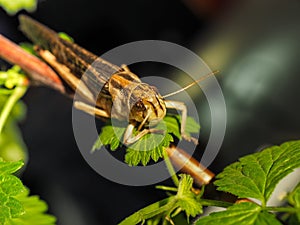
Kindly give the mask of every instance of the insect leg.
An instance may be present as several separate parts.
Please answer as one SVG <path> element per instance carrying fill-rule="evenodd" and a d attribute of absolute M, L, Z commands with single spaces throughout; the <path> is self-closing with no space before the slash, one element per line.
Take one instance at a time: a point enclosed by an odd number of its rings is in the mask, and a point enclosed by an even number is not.
<path fill-rule="evenodd" d="M 49 64 L 53 67 L 65 82 L 74 90 L 78 91 L 78 92 L 82 97 L 91 102 L 95 101 L 94 100 L 94 96 L 93 95 L 83 82 L 73 74 L 71 73 L 69 68 L 63 64 L 59 63 L 56 59 L 56 58 L 50 51 L 41 49 L 37 49 L 38 54 Z"/>
<path fill-rule="evenodd" d="M 187 110 L 186 105 L 182 102 L 169 100 L 165 100 L 166 108 L 175 109 L 181 111 L 181 125 L 180 130 L 182 138 L 183 138 L 188 141 L 193 141 L 196 145 L 198 144 L 198 140 L 196 138 L 190 137 L 185 134 L 185 130 L 187 117 Z"/>
<path fill-rule="evenodd" d="M 127 145 L 130 144 L 132 144 L 137 141 L 145 135 L 149 133 L 164 133 L 164 131 L 156 129 L 145 129 L 140 132 L 135 136 L 133 136 L 133 132 L 134 130 L 135 124 L 129 124 L 126 129 L 124 135 L 123 139 L 123 143 Z"/>
<path fill-rule="evenodd" d="M 74 107 L 91 115 L 95 115 L 100 117 L 109 118 L 110 118 L 110 116 L 107 112 L 103 110 L 92 106 L 86 103 L 79 101 L 75 101 L 74 103 Z"/>

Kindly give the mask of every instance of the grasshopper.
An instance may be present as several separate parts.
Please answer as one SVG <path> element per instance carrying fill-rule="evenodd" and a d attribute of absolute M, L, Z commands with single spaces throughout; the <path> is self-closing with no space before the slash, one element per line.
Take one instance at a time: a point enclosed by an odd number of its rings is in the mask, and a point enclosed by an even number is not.
<path fill-rule="evenodd" d="M 64 39 L 60 38 L 58 34 L 44 25 L 25 15 L 19 17 L 21 31 L 36 45 L 35 49 L 39 56 L 49 64 L 59 75 L 62 79 L 73 91 L 77 91 L 82 99 L 74 101 L 74 107 L 87 113 L 101 117 L 108 118 L 114 118 L 120 120 L 127 120 L 129 123 L 123 136 L 123 143 L 127 145 L 135 142 L 148 133 L 157 132 L 162 132 L 146 126 L 150 123 L 155 125 L 164 118 L 168 109 L 175 109 L 181 112 L 181 123 L 180 131 L 183 138 L 196 144 L 197 140 L 184 134 L 187 116 L 187 108 L 183 102 L 167 100 L 165 98 L 184 90 L 215 73 L 208 74 L 197 81 L 178 91 L 164 96 L 160 95 L 156 88 L 148 84 L 141 81 L 138 76 L 131 72 L 127 66 L 123 65 L 120 67 L 112 64 L 86 50 L 74 43 Z M 138 131 L 137 135 L 133 135 L 135 127 Z M 86 76 L 82 76 L 85 72 Z"/>

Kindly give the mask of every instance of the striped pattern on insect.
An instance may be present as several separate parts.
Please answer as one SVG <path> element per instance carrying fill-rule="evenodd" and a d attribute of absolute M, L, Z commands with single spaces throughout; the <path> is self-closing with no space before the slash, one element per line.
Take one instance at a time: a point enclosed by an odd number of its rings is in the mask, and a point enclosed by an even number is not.
<path fill-rule="evenodd" d="M 129 123 L 124 134 L 123 141 L 124 144 L 131 144 L 135 142 L 145 135 L 152 132 L 162 132 L 155 129 L 147 127 L 148 123 L 156 124 L 164 118 L 168 109 L 171 108 L 181 111 L 181 125 L 180 129 L 182 137 L 187 140 L 197 143 L 196 139 L 185 135 L 185 127 L 187 116 L 187 108 L 183 102 L 167 100 L 165 98 L 182 91 L 214 74 L 212 73 L 203 76 L 198 80 L 178 91 L 164 96 L 161 96 L 155 87 L 141 81 L 138 76 L 131 72 L 127 66 L 118 67 L 91 53 L 72 42 L 60 38 L 58 34 L 47 27 L 27 16 L 21 14 L 20 18 L 20 28 L 31 41 L 37 45 L 36 50 L 39 55 L 51 66 L 68 85 L 73 91 L 77 91 L 82 99 L 74 102 L 75 107 L 88 113 L 94 115 L 107 118 L 114 118 L 120 120 L 128 120 Z M 137 135 L 133 135 L 135 126 L 138 131 Z"/>

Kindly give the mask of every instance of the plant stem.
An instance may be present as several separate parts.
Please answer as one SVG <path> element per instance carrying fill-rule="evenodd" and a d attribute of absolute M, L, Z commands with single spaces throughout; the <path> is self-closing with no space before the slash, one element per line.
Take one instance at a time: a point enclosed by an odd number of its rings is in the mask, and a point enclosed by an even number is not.
<path fill-rule="evenodd" d="M 27 89 L 27 86 L 19 86 L 15 87 L 11 95 L 10 95 L 3 108 L 0 115 L 0 135 L 4 127 L 6 121 L 12 109 L 16 103 L 25 93 Z"/>
<path fill-rule="evenodd" d="M 32 55 L 24 50 L 19 46 L 11 41 L 0 34 L 0 58 L 2 58 L 8 62 L 18 65 L 25 71 L 26 71 L 28 75 L 35 83 L 39 84 L 43 84 L 61 92 L 66 93 L 65 89 L 61 80 L 57 74 L 53 70 L 53 69 L 41 60 L 33 55 Z"/>
<path fill-rule="evenodd" d="M 280 212 L 295 213 L 300 211 L 300 209 L 299 208 L 285 207 L 265 207 L 265 209 L 269 211 Z"/>
<path fill-rule="evenodd" d="M 164 199 L 147 206 L 139 210 L 133 214 L 126 218 L 118 224 L 120 225 L 137 224 L 148 219 L 161 214 L 167 211 L 172 211 L 174 207 L 175 203 L 174 199 L 171 197 L 169 197 Z"/>
<path fill-rule="evenodd" d="M 10 90 L 7 90 L 3 89 L 2 91 L 0 88 L 0 95 L 9 95 L 14 91 Z"/>
<path fill-rule="evenodd" d="M 155 187 L 158 189 L 162 189 L 160 190 L 168 191 L 177 192 L 178 190 L 178 189 L 174 187 L 170 187 L 159 185 Z"/>
<path fill-rule="evenodd" d="M 166 148 L 166 151 L 171 161 L 175 167 L 180 168 L 181 172 L 183 172 L 189 174 L 193 177 L 194 181 L 195 184 L 200 187 L 205 184 L 209 184 L 215 175 L 209 170 L 202 165 L 195 159 L 190 155 L 182 149 L 179 148 L 172 145 L 169 146 L 171 147 Z"/>
<path fill-rule="evenodd" d="M 164 160 L 170 175 L 171 175 L 171 177 L 175 186 L 178 187 L 179 183 L 179 181 L 173 166 L 169 157 L 166 151 L 163 151 Z"/>
<path fill-rule="evenodd" d="M 206 206 L 213 206 L 225 208 L 229 207 L 233 205 L 233 203 L 225 202 L 226 201 L 221 201 L 206 199 L 200 199 L 200 201 L 201 205 Z"/>

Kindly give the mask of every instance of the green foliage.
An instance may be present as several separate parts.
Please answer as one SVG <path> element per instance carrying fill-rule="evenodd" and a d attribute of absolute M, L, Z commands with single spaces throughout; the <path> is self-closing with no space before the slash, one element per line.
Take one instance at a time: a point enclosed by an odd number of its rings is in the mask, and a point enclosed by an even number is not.
<path fill-rule="evenodd" d="M 287 197 L 289 204 L 290 204 L 297 209 L 296 213 L 292 216 L 294 216 L 293 220 L 299 224 L 300 224 L 300 183 L 298 183 L 298 184 L 295 188 Z"/>
<path fill-rule="evenodd" d="M 208 216 L 202 218 L 197 221 L 195 225 L 214 225 L 218 224 L 227 225 L 233 225 L 237 224 L 242 225 L 278 225 L 282 224 L 275 218 L 275 215 L 262 210 L 261 206 L 248 202 L 243 203 L 235 204 L 233 206 L 229 207 L 224 211 L 212 213 Z"/>
<path fill-rule="evenodd" d="M 26 112 L 26 106 L 22 101 L 18 101 L 12 108 L 10 112 L 9 117 L 10 119 L 15 121 L 17 122 L 21 121 L 25 118 Z M 3 108 L 5 104 L 8 99 L 9 95 L 1 95 L 0 93 L 0 104 L 1 108 Z M 1 89 L 0 91 L 1 93 Z"/>
<path fill-rule="evenodd" d="M 24 73 L 21 70 L 19 66 L 13 66 L 12 68 L 6 71 L 0 71 L 0 94 L 10 94 L 16 86 L 18 86 L 23 85 L 25 77 Z"/>
<path fill-rule="evenodd" d="M 215 183 L 220 191 L 228 192 L 242 198 L 255 198 L 261 201 L 261 205 L 250 202 L 241 203 L 228 207 L 226 211 L 213 213 L 206 217 L 199 219 L 196 224 L 202 225 L 217 224 L 229 225 L 234 224 L 248 225 L 281 224 L 281 223 L 272 212 L 284 212 L 291 216 L 289 220 L 290 224 L 299 224 L 299 218 L 295 218 L 295 214 L 299 217 L 300 212 L 299 208 L 300 204 L 300 190 L 299 185 L 289 194 L 288 198 L 289 202 L 293 207 L 268 207 L 266 203 L 273 192 L 278 182 L 296 168 L 300 166 L 300 141 L 290 141 L 279 146 L 275 146 L 267 148 L 261 152 L 252 154 L 239 159 L 239 161 L 228 166 L 217 176 Z"/>
<path fill-rule="evenodd" d="M 59 32 L 58 34 L 60 38 L 64 39 L 65 40 L 69 41 L 73 43 L 74 41 L 74 39 L 70 36 L 67 34 L 63 32 Z"/>
<path fill-rule="evenodd" d="M 140 163 L 144 166 L 148 164 L 151 159 L 155 162 L 157 162 L 159 158 L 163 158 L 163 150 L 171 144 L 169 143 L 174 141 L 172 134 L 181 140 L 180 129 L 180 116 L 176 115 L 168 114 L 161 123 L 157 124 L 154 128 L 162 131 L 168 130 L 165 134 L 155 133 L 147 134 L 141 138 L 136 142 L 128 146 L 126 150 L 125 161 L 128 165 L 135 166 Z M 99 149 L 103 146 L 109 145 L 112 152 L 122 145 L 121 139 L 126 129 L 126 124 L 119 126 L 115 126 L 110 123 L 103 127 L 99 136 L 92 149 L 92 152 Z M 186 127 L 186 133 L 189 137 L 193 133 L 199 132 L 200 126 L 194 119 L 188 117 Z M 137 132 L 135 129 L 135 135 Z"/>
<path fill-rule="evenodd" d="M 16 218 L 12 218 L 5 223 L 5 225 L 32 225 L 30 224 L 39 225 L 54 225 L 57 219 L 53 216 L 44 213 L 48 210 L 48 207 L 46 203 L 37 196 L 29 196 L 29 190 L 26 188 L 23 192 L 16 196 L 16 199 L 20 202 L 23 207 L 24 211 L 24 214 Z"/>
<path fill-rule="evenodd" d="M 21 160 L 25 162 L 27 161 L 27 149 L 22 138 L 22 136 L 19 127 L 17 126 L 15 121 L 10 120 L 6 123 L 5 128 L 0 135 L 0 158 L 2 158 L 6 161 L 16 161 Z"/>
<path fill-rule="evenodd" d="M 181 178 L 179 182 L 178 190 L 176 195 L 175 198 L 177 199 L 178 205 L 177 207 L 181 210 L 185 212 L 188 218 L 191 216 L 194 217 L 199 214 L 202 213 L 202 206 L 199 201 L 198 197 L 200 197 L 201 196 L 195 194 L 192 190 L 193 180 L 191 176 L 185 174 L 181 174 L 180 176 Z"/>
<path fill-rule="evenodd" d="M 21 120 L 25 117 L 26 108 L 24 104 L 19 100 L 25 93 L 27 89 L 26 82 L 26 78 L 18 66 L 15 66 L 8 70 L 0 72 L 0 122 L 0 157 L 6 160 L 11 161 L 16 161 L 21 159 L 25 161 L 27 156 L 26 152 L 26 148 L 17 125 L 16 126 L 16 122 Z"/>
<path fill-rule="evenodd" d="M 23 185 L 20 179 L 12 174 L 20 169 L 23 165 L 23 161 L 11 162 L 6 162 L 1 159 L 0 162 L 0 224 L 9 225 L 27 225 L 36 224 L 51 225 L 55 223 L 55 217 L 45 214 L 45 211 L 47 211 L 47 207 L 46 203 L 38 198 L 38 196 L 28 196 L 29 192 Z"/>
<path fill-rule="evenodd" d="M 176 173 L 173 180 L 176 187 L 161 186 L 160 188 L 167 191 L 169 197 L 143 208 L 122 221 L 120 225 L 144 223 L 151 225 L 165 224 L 169 223 L 174 224 L 176 217 L 182 220 L 184 213 L 189 223 L 189 218 L 202 214 L 202 206 L 216 206 L 228 208 L 224 211 L 212 213 L 197 220 L 195 225 L 212 225 L 216 224 L 229 225 L 239 224 L 244 225 L 278 225 L 282 224 L 280 220 L 291 225 L 300 224 L 300 183 L 287 197 L 289 206 L 277 207 L 268 207 L 267 203 L 270 197 L 279 181 L 296 168 L 300 167 L 300 141 L 291 141 L 278 146 L 274 146 L 257 153 L 240 158 L 238 162 L 232 164 L 225 168 L 216 178 L 215 184 L 219 191 L 228 192 L 240 198 L 245 198 L 249 201 L 235 204 L 202 198 L 202 193 L 193 189 L 193 178 L 189 175 L 181 174 L 179 182 Z M 27 90 L 27 79 L 18 66 L 14 66 L 11 70 L 0 72 L 0 202 L 0 224 L 7 225 L 22 225 L 37 224 L 50 225 L 55 224 L 56 218 L 45 213 L 48 205 L 37 196 L 29 196 L 29 190 L 24 187 L 20 179 L 12 174 L 22 167 L 23 161 L 8 162 L 1 159 L 17 160 L 25 157 L 24 145 L 19 131 L 15 123 L 22 118 L 25 110 L 23 105 L 19 100 Z M 125 162 L 133 167 L 140 164 L 146 166 L 151 159 L 155 162 L 164 157 L 169 162 L 164 150 L 176 138 L 181 139 L 180 128 L 180 115 L 167 115 L 162 122 L 152 128 L 163 132 L 148 134 L 126 148 Z M 103 146 L 109 146 L 113 152 L 122 146 L 122 137 L 126 129 L 126 125 L 115 126 L 110 123 L 103 127 L 98 139 L 94 145 L 92 151 L 99 149 Z M 8 13 L 13 14 L 22 9 L 31 10 L 36 9 L 36 0 L 0 0 L 0 4 Z M 186 126 L 186 136 L 199 132 L 200 126 L 189 116 Z M 26 51 L 35 54 L 32 44 L 21 44 Z M 58 35 L 63 39 L 73 42 L 72 38 L 63 32 Z M 248 198 L 256 198 L 261 204 L 252 203 Z M 15 154 L 13 149 L 20 149 L 24 154 Z M 280 212 L 284 215 L 280 217 L 273 212 Z M 171 173 L 172 169 L 167 162 L 167 168 Z M 134 134 L 137 135 L 138 131 L 134 129 Z"/>
<path fill-rule="evenodd" d="M 5 9 L 7 13 L 12 15 L 23 9 L 24 9 L 31 12 L 35 10 L 37 6 L 37 0 L 0 0 L 0 6 L 3 7 L 4 11 Z"/>
<path fill-rule="evenodd" d="M 22 205 L 16 198 L 16 196 L 24 191 L 24 187 L 19 179 L 11 174 L 15 172 L 21 168 L 23 164 L 21 161 L 15 162 L 5 162 L 2 160 L 0 160 L 0 224 L 4 224 L 4 222 L 11 218 L 18 217 L 24 214 L 24 209 Z"/>
<path fill-rule="evenodd" d="M 29 53 L 38 57 L 39 57 L 35 51 L 34 49 L 34 45 L 30 43 L 26 42 L 23 42 L 19 44 L 22 49 Z"/>
<path fill-rule="evenodd" d="M 132 225 L 137 224 L 142 222 L 142 223 L 151 218 L 147 224 L 158 224 L 160 220 L 164 220 L 167 218 L 171 219 L 176 216 L 182 211 L 184 211 L 188 217 L 191 216 L 193 217 L 201 213 L 202 213 L 202 206 L 199 200 L 200 195 L 195 194 L 192 190 L 193 179 L 188 175 L 182 173 L 178 188 L 176 189 L 177 193 L 169 197 L 158 202 L 152 204 L 140 210 L 128 217 L 126 219 L 119 223 L 119 225 Z"/>
<path fill-rule="evenodd" d="M 288 221 L 289 225 L 299 224 L 300 212 L 300 183 L 287 197 L 290 206 L 276 207 L 270 207 L 266 205 L 267 201 L 272 193 L 277 183 L 296 168 L 300 166 L 299 155 L 300 157 L 300 141 L 290 141 L 279 146 L 275 146 L 267 148 L 261 152 L 242 157 L 239 161 L 228 166 L 217 177 L 215 183 L 220 191 L 228 192 L 242 198 L 257 198 L 263 204 L 257 204 L 250 201 L 246 202 L 232 204 L 227 202 L 205 199 L 199 194 L 195 194 L 192 190 L 192 178 L 188 175 L 182 175 L 178 187 L 179 188 L 162 186 L 158 188 L 171 192 L 176 191 L 176 194 L 169 197 L 146 207 L 140 210 L 123 220 L 120 224 L 134 224 L 146 222 L 150 225 L 159 224 L 162 220 L 165 225 L 181 212 L 184 211 L 187 217 L 194 217 L 202 213 L 202 206 L 215 206 L 227 208 L 225 211 L 216 212 L 201 218 L 194 223 L 197 225 L 212 225 L 216 224 L 229 225 L 239 224 L 242 225 L 278 225 L 282 224 L 273 212 L 279 212 L 284 213 L 285 217 L 282 221 Z"/>
<path fill-rule="evenodd" d="M 292 142 L 287 142 L 279 146 L 274 146 L 266 149 L 261 152 L 250 155 L 240 158 L 239 162 L 234 163 L 224 169 L 224 171 L 217 176 L 218 180 L 214 183 L 218 186 L 218 190 L 231 193 L 241 198 L 255 198 L 261 201 L 264 206 L 266 203 L 273 191 L 277 183 L 284 177 L 298 167 L 300 167 L 300 141 L 290 141 Z"/>
<path fill-rule="evenodd" d="M 121 145 L 120 138 L 123 134 L 125 131 L 126 127 L 124 126 L 112 126 L 112 124 L 108 124 L 104 126 L 103 126 L 100 134 L 98 138 L 94 144 L 92 148 L 92 152 L 96 150 L 102 148 L 100 147 L 109 145 L 111 150 L 113 151 L 115 150 Z"/>
<path fill-rule="evenodd" d="M 290 192 L 287 198 L 289 203 L 297 208 L 300 208 L 300 183 L 298 183 L 298 184 L 291 193 Z"/>
<path fill-rule="evenodd" d="M 24 163 L 16 160 L 22 159 L 27 160 L 26 149 L 19 130 L 16 123 L 24 117 L 26 109 L 23 103 L 19 99 L 23 96 L 27 89 L 27 79 L 18 66 L 15 66 L 7 71 L 0 72 L 0 104 L 1 108 L 0 121 L 0 200 L 0 224 L 9 225 L 27 225 L 36 224 L 51 225 L 55 223 L 55 217 L 45 214 L 47 210 L 47 205 L 36 196 L 28 196 L 29 192 L 23 185 L 20 179 L 12 174 L 20 169 Z M 3 161 L 3 158 L 10 161 Z"/>
<path fill-rule="evenodd" d="M 168 114 L 167 115 L 164 119 L 165 124 L 166 122 L 167 132 L 172 134 L 178 138 L 179 139 L 181 139 L 182 138 L 180 132 L 180 123 L 181 119 L 180 115 Z M 187 117 L 186 125 L 185 128 L 185 132 L 187 136 L 191 136 L 192 133 L 199 133 L 200 127 L 200 125 L 191 117 Z"/>
<path fill-rule="evenodd" d="M 22 119 L 24 117 L 26 109 L 24 105 L 20 100 L 13 108 L 6 123 L 4 128 L 0 134 L 0 158 L 2 158 L 6 161 L 16 161 L 21 160 L 26 162 L 27 160 L 27 150 L 26 145 L 25 145 L 19 128 L 17 125 L 17 121 Z M 4 103 L 7 99 L 6 97 L 0 95 L 0 109 Z"/>
<path fill-rule="evenodd" d="M 132 166 L 136 166 L 140 163 L 144 166 L 146 166 L 149 162 L 151 158 L 154 162 L 157 162 L 159 158 L 163 158 L 163 150 L 171 144 L 169 143 L 173 141 L 173 137 L 169 134 L 166 134 L 162 140 L 162 135 L 157 134 L 153 134 L 149 137 L 145 136 L 143 137 L 138 141 L 134 143 L 126 149 L 125 161 L 128 165 Z M 156 144 L 159 143 L 159 145 Z"/>
<path fill-rule="evenodd" d="M 26 77 L 22 71 L 19 66 L 13 66 L 12 68 L 6 71 L 0 71 L 0 104 L 1 108 L 0 121 L 0 133 L 6 121 L 9 116 L 14 119 L 19 120 L 23 118 L 25 113 L 25 107 L 23 103 L 18 101 L 25 93 L 27 89 L 28 82 Z"/>

